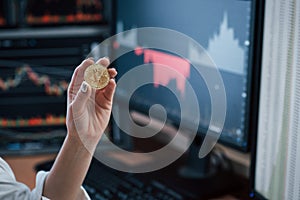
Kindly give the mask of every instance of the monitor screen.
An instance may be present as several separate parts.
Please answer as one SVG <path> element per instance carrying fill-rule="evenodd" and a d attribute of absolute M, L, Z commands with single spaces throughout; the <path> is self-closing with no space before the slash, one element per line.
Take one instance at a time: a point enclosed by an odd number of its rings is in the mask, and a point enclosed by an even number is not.
<path fill-rule="evenodd" d="M 191 0 L 187 1 L 173 0 L 155 0 L 149 1 L 129 0 L 125 1 L 117 0 L 115 7 L 116 11 L 115 18 L 115 32 L 119 33 L 141 27 L 160 27 L 178 31 L 190 37 L 201 45 L 216 64 L 223 80 L 227 99 L 227 107 L 225 123 L 221 136 L 221 141 L 236 148 L 246 150 L 248 146 L 248 130 L 249 122 L 251 86 L 252 82 L 252 59 L 253 25 L 255 9 L 251 0 Z M 190 114 L 181 119 L 181 112 L 178 100 L 170 88 L 181 98 L 189 104 L 189 95 L 186 91 L 186 83 L 189 82 L 196 94 L 199 103 L 200 117 L 199 134 L 204 133 L 208 127 L 211 116 L 211 101 L 208 89 L 203 78 L 188 61 L 170 52 L 161 51 L 156 49 L 151 49 L 146 52 L 132 51 L 118 58 L 115 62 L 118 72 L 118 77 L 121 77 L 136 66 L 149 63 L 146 57 L 151 57 L 158 62 L 171 63 L 170 66 L 178 71 L 186 78 L 186 82 L 180 82 L 180 78 L 162 71 L 156 74 L 157 65 L 153 64 L 147 72 L 157 84 L 146 84 L 136 90 L 131 97 L 130 104 L 131 109 L 147 114 L 151 105 L 160 104 L 166 109 L 168 120 L 176 125 L 182 120 L 188 123 L 195 120 L 193 113 L 195 108 L 191 105 L 185 108 L 185 112 Z M 123 35 L 118 42 L 117 49 L 145 47 L 137 35 Z M 144 77 L 136 77 L 127 84 L 133 84 Z M 126 89 L 118 86 L 118 90 L 123 94 L 126 93 Z M 188 52 L 188 46 L 184 47 Z"/>
<path fill-rule="evenodd" d="M 252 187 L 253 191 L 252 196 L 256 196 L 256 199 L 280 199 L 284 200 L 291 199 L 300 199 L 300 146 L 299 111 L 300 107 L 299 100 L 300 90 L 299 85 L 300 53 L 300 39 L 299 34 L 296 34 L 299 29 L 300 19 L 300 6 L 291 2 L 266 0 L 265 7 L 264 29 L 263 40 L 261 72 L 261 81 L 259 102 L 258 123 L 257 135 L 254 141 L 256 145 L 253 150 L 252 165 Z"/>
<path fill-rule="evenodd" d="M 98 29 L 78 26 L 75 30 L 73 27 L 56 28 L 56 27 L 41 28 L 24 29 L 0 31 L 0 154 L 23 154 L 54 153 L 59 150 L 66 134 L 65 119 L 66 121 L 66 106 L 67 98 L 66 96 L 68 85 L 74 70 L 88 54 L 94 46 L 98 44 L 103 38 L 104 30 Z"/>
<path fill-rule="evenodd" d="M 72 74 L 73 66 L 66 68 L 53 67 L 34 64 L 30 64 L 26 62 L 7 60 L 0 60 L 0 108 L 1 112 L 0 117 L 0 143 L 1 145 L 0 152 L 4 154 L 9 153 L 22 153 L 21 150 L 25 153 L 40 153 L 43 151 L 53 152 L 58 150 L 66 133 L 65 123 L 66 103 L 66 93 L 69 80 Z"/>
<path fill-rule="evenodd" d="M 15 27 L 25 27 L 50 26 L 75 25 L 82 24 L 80 25 L 102 24 L 107 23 L 107 20 L 105 10 L 105 3 L 101 0 L 70 0 L 66 1 L 54 0 L 26 0 L 18 1 L 0 0 L 0 28 Z"/>
<path fill-rule="evenodd" d="M 89 42 L 76 39 L 78 43 L 71 47 L 59 47 L 60 43 L 72 42 L 76 38 L 54 40 L 44 38 L 37 41 L 40 42 L 47 42 L 58 45 L 54 49 L 50 47 L 34 48 L 30 50 L 5 50 L 11 53 L 11 57 L 16 56 L 17 51 L 23 54 L 23 58 L 13 59 L 7 59 L 0 58 L 0 155 L 28 155 L 46 153 L 57 153 L 61 146 L 67 132 L 66 125 L 67 90 L 74 69 L 85 57 L 81 51 L 90 51 L 90 46 L 83 48 L 81 45 L 92 45 L 96 38 L 89 38 Z M 68 55 L 64 54 L 69 49 Z M 0 49 L 0 52 L 5 51 Z"/>
<path fill-rule="evenodd" d="M 27 4 L 26 15 L 26 20 L 27 24 L 32 25 L 62 24 L 89 23 L 95 23 L 104 22 L 103 15 L 103 4 L 101 0 L 92 0 L 94 1 L 84 0 L 79 1 L 71 0 L 67 1 L 51 0 L 28 0 Z"/>

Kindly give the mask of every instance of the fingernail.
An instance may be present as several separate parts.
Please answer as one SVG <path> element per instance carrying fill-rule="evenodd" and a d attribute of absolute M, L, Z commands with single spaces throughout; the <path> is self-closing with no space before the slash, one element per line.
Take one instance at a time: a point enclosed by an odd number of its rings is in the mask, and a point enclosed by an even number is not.
<path fill-rule="evenodd" d="M 109 62 L 110 60 L 111 59 L 107 56 L 103 57 L 106 58 Z"/>
<path fill-rule="evenodd" d="M 88 92 L 87 91 L 87 86 L 88 86 L 86 82 L 84 80 L 81 85 L 81 91 L 84 93 Z"/>
<path fill-rule="evenodd" d="M 95 59 L 93 57 L 89 57 L 86 59 L 93 60 Z"/>

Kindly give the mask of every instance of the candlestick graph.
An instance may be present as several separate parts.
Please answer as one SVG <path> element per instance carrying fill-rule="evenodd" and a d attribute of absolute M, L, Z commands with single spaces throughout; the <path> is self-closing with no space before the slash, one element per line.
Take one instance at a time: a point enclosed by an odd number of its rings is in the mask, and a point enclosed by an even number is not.
<path fill-rule="evenodd" d="M 102 12 L 103 8 L 103 4 L 102 1 L 98 0 L 87 1 L 79 0 L 60 1 L 46 0 L 34 1 L 36 0 L 29 0 L 28 3 L 28 9 L 27 7 L 28 12 L 26 18 L 28 24 L 53 24 L 76 23 L 80 23 L 85 22 L 90 23 L 97 22 L 101 22 L 105 19 Z"/>
<path fill-rule="evenodd" d="M 57 83 L 52 83 L 50 77 L 47 75 L 39 74 L 32 70 L 32 69 L 29 65 L 25 65 L 21 67 L 16 69 L 14 77 L 9 77 L 5 79 L 0 77 L 0 88 L 2 91 L 6 91 L 17 87 L 21 85 L 24 81 L 28 79 L 29 80 L 37 86 L 44 86 L 44 90 L 47 95 L 51 95 L 60 96 L 64 94 L 68 87 L 68 83 L 64 80 L 62 80 Z"/>
<path fill-rule="evenodd" d="M 1 118 L 0 116 L 0 127 L 7 128 L 26 127 L 42 126 L 57 125 L 64 125 L 66 121 L 66 119 L 64 115 L 57 116 L 50 114 L 48 114 L 44 117 L 39 117 L 41 116 L 26 118 L 19 118 L 15 119 L 11 118 L 12 119 L 6 118 Z"/>
<path fill-rule="evenodd" d="M 142 49 L 141 47 L 137 47 L 135 50 L 135 54 L 138 55 L 144 54 L 144 63 L 153 63 L 153 77 L 154 87 L 158 88 L 160 84 L 164 86 L 168 85 L 172 79 L 176 79 L 176 86 L 177 88 L 180 92 L 182 97 L 184 97 L 185 91 L 186 77 L 187 79 L 190 75 L 190 63 L 185 59 L 179 57 L 154 50 L 148 49 Z"/>
<path fill-rule="evenodd" d="M 66 119 L 65 114 L 66 93 L 69 83 L 69 77 L 71 74 L 68 69 L 40 66 L 32 66 L 28 64 L 7 62 L 7 66 L 3 60 L 0 70 L 0 128 L 12 129 L 17 128 L 52 126 L 65 126 Z"/>

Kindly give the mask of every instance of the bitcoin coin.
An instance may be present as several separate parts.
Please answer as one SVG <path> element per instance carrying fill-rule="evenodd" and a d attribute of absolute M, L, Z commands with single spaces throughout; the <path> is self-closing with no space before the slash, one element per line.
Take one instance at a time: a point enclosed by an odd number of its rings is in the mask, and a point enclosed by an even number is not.
<path fill-rule="evenodd" d="M 100 64 L 92 64 L 85 70 L 84 75 L 84 80 L 92 87 L 97 89 L 101 89 L 105 87 L 106 87 L 109 82 L 110 78 L 107 68 Z"/>

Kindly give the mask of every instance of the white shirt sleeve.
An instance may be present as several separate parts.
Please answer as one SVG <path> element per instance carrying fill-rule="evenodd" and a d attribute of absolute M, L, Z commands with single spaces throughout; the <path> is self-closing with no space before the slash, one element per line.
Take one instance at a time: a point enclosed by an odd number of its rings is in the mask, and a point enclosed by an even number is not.
<path fill-rule="evenodd" d="M 3 200 L 20 200 L 18 199 L 27 200 L 46 200 L 49 198 L 42 196 L 42 194 L 45 180 L 48 174 L 48 172 L 41 171 L 37 173 L 36 180 L 36 186 L 32 191 L 24 184 L 16 181 L 15 177 L 12 170 L 11 169 L 7 163 L 1 158 L 0 159 L 0 199 Z M 80 200 L 90 200 L 89 196 L 88 195 L 85 190 L 81 186 L 81 192 L 78 197 L 77 199 Z"/>

